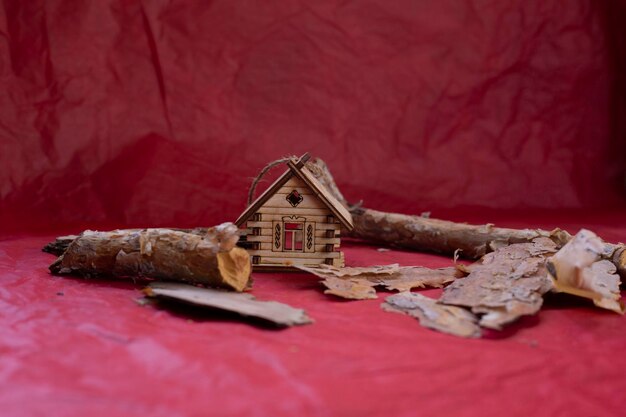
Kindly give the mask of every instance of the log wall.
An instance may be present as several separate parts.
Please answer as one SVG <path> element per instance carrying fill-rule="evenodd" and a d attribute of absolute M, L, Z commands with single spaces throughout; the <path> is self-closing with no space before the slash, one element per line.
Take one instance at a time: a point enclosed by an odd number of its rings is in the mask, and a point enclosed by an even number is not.
<path fill-rule="evenodd" d="M 312 266 L 324 263 L 343 266 L 343 254 L 338 251 L 340 244 L 340 224 L 325 205 L 308 187 L 303 181 L 296 177 L 292 177 L 272 196 L 268 199 L 246 223 L 245 229 L 241 229 L 242 235 L 242 244 L 253 258 L 253 265 L 257 270 L 259 266 L 274 267 L 297 265 L 305 265 Z M 306 217 L 306 225 L 314 223 L 314 252 L 278 251 L 272 247 L 274 240 L 274 232 L 273 227 L 276 222 L 283 222 L 284 217 Z M 295 189 L 305 198 L 297 207 L 293 207 L 286 198 Z"/>

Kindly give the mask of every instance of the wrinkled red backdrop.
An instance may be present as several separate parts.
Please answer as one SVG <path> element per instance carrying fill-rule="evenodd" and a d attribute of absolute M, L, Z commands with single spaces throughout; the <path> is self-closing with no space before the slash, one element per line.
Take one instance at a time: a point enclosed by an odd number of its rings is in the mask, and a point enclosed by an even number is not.
<path fill-rule="evenodd" d="M 244 205 L 249 180 L 267 162 L 284 155 L 308 152 L 326 159 L 349 198 L 377 207 L 406 212 L 473 206 L 495 208 L 576 208 L 617 203 L 624 166 L 624 69 L 624 2 L 562 1 L 320 1 L 241 2 L 235 1 L 6 1 L 0 11 L 0 145 L 0 227 L 7 229 L 38 229 L 81 222 L 117 225 L 203 225 L 236 218 Z"/>
<path fill-rule="evenodd" d="M 107 416 L 299 415 L 382 415 L 533 416 L 621 415 L 626 408 L 623 318 L 566 301 L 482 341 L 463 341 L 420 328 L 412 319 L 381 312 L 378 301 L 345 304 L 322 294 L 313 278 L 303 275 L 257 274 L 253 294 L 306 308 L 317 321 L 313 326 L 274 332 L 228 321 L 197 319 L 134 305 L 140 286 L 132 284 L 52 278 L 45 267 L 54 259 L 38 250 L 56 232 L 78 232 L 82 227 L 199 226 L 235 219 L 243 209 L 250 180 L 270 160 L 307 151 L 326 160 L 347 197 L 375 208 L 412 213 L 428 211 L 458 219 L 479 218 L 484 222 L 515 210 L 507 223 L 514 226 L 593 226 L 605 239 L 626 240 L 626 225 L 623 214 L 626 147 L 626 2 L 617 0 L 519 0 L 497 1 L 447 0 L 357 1 L 3 0 L 0 6 L 0 238 L 0 384 L 0 414 L 14 416 Z M 349 245 L 345 256 L 351 265 L 397 262 L 433 266 L 449 265 L 447 258 Z"/>

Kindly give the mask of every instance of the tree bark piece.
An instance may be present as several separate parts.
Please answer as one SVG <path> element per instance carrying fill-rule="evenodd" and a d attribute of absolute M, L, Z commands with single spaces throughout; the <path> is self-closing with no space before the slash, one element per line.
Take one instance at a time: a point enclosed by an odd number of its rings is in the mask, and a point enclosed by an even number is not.
<path fill-rule="evenodd" d="M 249 285 L 251 270 L 250 257 L 246 251 L 235 246 L 238 239 L 238 228 L 230 222 L 206 230 L 202 235 L 167 229 L 122 230 L 107 232 L 85 231 L 69 245 L 67 249 L 50 267 L 51 272 L 57 274 L 73 274 L 85 276 L 100 276 L 131 277 L 174 280 L 190 282 L 242 291 Z"/>
<path fill-rule="evenodd" d="M 376 299 L 377 297 L 375 288 L 376 284 L 367 280 L 350 278 L 326 277 L 321 282 L 327 289 L 323 292 L 326 294 L 334 295 L 338 297 L 353 300 Z"/>
<path fill-rule="evenodd" d="M 236 293 L 206 288 L 201 288 L 190 285 L 176 283 L 154 282 L 144 289 L 144 293 L 150 297 L 162 297 L 177 300 L 196 305 L 237 313 L 245 317 L 253 317 L 261 319 L 282 327 L 288 326 L 308 324 L 313 322 L 302 309 L 298 309 L 285 304 L 274 301 L 260 301 L 250 294 L 244 293 Z"/>
<path fill-rule="evenodd" d="M 603 258 L 606 254 L 606 244 L 591 231 L 582 229 L 578 234 L 552 257 L 548 261 L 548 270 L 553 280 L 554 286 L 556 291 L 592 299 L 596 306 L 614 311 L 620 314 L 624 314 L 624 305 L 620 302 L 621 296 L 619 289 L 620 281 L 616 266 L 611 262 Z"/>
<path fill-rule="evenodd" d="M 68 235 L 66 236 L 60 236 L 56 238 L 54 242 L 50 242 L 45 245 L 42 249 L 42 251 L 58 256 L 62 255 L 69 246 L 79 235 Z"/>
<path fill-rule="evenodd" d="M 375 288 L 377 284 L 374 278 L 389 278 L 399 270 L 399 264 L 367 267 L 337 267 L 323 264 L 314 268 L 301 266 L 297 266 L 297 268 L 315 275 L 322 279 L 321 283 L 327 288 L 323 293 L 334 295 L 343 298 L 356 300 L 371 299 L 376 299 L 377 297 Z"/>
<path fill-rule="evenodd" d="M 535 239 L 532 243 L 520 243 L 506 246 L 486 255 L 478 262 L 468 267 L 469 275 L 461 280 L 457 280 L 445 289 L 439 301 L 441 304 L 469 307 L 473 313 L 481 315 L 479 326 L 500 330 L 502 326 L 516 320 L 521 316 L 535 314 L 541 307 L 543 300 L 542 296 L 553 287 L 545 265 L 547 258 L 557 252 L 557 245 L 547 237 Z"/>
<path fill-rule="evenodd" d="M 300 266 L 298 268 L 324 279 L 320 282 L 327 287 L 326 293 L 349 299 L 377 299 L 375 287 L 383 287 L 388 290 L 407 291 L 412 289 L 425 287 L 438 288 L 464 275 L 461 271 L 453 267 L 434 269 L 416 266 L 400 266 L 396 264 L 366 267 L 336 267 L 323 264 L 315 268 Z"/>
<path fill-rule="evenodd" d="M 481 336 L 481 330 L 479 325 L 477 324 L 478 318 L 473 314 L 464 308 L 439 304 L 436 300 L 415 293 L 403 292 L 387 297 L 381 307 L 385 311 L 401 313 L 406 314 L 419 320 L 420 324 L 425 327 L 457 336 L 469 338 L 477 338 Z"/>
<path fill-rule="evenodd" d="M 79 235 L 67 235 L 65 236 L 60 236 L 55 239 L 55 241 L 47 243 L 42 249 L 42 251 L 53 254 L 57 256 L 62 255 L 69 246 Z M 211 228 L 202 227 L 198 227 L 193 229 L 185 229 L 173 228 L 170 230 L 180 231 L 188 233 L 195 234 L 202 236 L 208 233 Z M 122 228 L 123 232 L 129 233 L 139 231 L 143 229 L 123 229 Z"/>
<path fill-rule="evenodd" d="M 626 280 L 626 246 L 619 244 L 611 244 L 607 243 L 603 252 L 602 258 L 608 260 L 615 265 L 617 274 L 623 279 Z"/>
<path fill-rule="evenodd" d="M 529 242 L 539 237 L 549 238 L 560 245 L 565 244 L 570 237 L 569 233 L 559 229 L 548 231 L 537 229 L 515 229 L 495 227 L 493 224 L 475 225 L 394 213 L 387 213 L 375 210 L 363 208 L 352 209 L 353 220 L 355 228 L 349 235 L 373 242 L 387 244 L 394 247 L 406 248 L 448 254 L 452 254 L 456 251 L 460 251 L 462 256 L 472 259 L 476 259 L 500 247 L 511 244 Z"/>

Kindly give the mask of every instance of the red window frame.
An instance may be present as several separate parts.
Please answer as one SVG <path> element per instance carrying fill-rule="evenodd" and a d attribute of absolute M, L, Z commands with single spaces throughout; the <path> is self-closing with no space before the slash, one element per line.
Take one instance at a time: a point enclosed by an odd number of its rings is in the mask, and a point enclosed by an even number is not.
<path fill-rule="evenodd" d="M 292 252 L 303 252 L 304 248 L 304 222 L 284 222 L 283 233 L 283 251 Z"/>

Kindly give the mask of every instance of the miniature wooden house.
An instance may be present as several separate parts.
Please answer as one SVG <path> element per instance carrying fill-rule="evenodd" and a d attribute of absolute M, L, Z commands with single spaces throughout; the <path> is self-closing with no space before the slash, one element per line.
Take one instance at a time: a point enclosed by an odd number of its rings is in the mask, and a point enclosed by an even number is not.
<path fill-rule="evenodd" d="M 290 160 L 286 163 L 289 169 L 282 175 L 242 213 L 234 224 L 243 229 L 240 244 L 248 249 L 251 256 L 254 270 L 276 270 L 293 269 L 293 265 L 313 266 L 324 264 L 344 266 L 344 254 L 339 251 L 341 226 L 348 230 L 353 230 L 352 218 L 349 212 L 313 175 L 304 164 L 310 157 L 306 154 L 299 159 Z"/>

